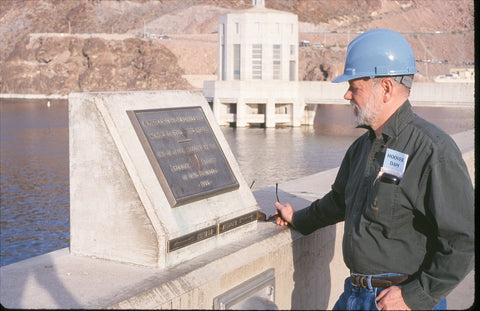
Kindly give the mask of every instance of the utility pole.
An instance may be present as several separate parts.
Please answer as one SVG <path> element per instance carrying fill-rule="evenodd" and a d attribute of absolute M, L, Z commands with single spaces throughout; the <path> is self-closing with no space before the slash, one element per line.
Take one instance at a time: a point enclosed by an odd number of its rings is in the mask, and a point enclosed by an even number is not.
<path fill-rule="evenodd" d="M 69 19 L 68 24 L 69 34 L 71 34 L 71 23 Z"/>
<path fill-rule="evenodd" d="M 424 44 L 424 59 L 423 59 L 425 63 L 425 66 L 426 76 L 428 80 L 428 61 L 426 57 L 427 52 L 427 48 Z"/>

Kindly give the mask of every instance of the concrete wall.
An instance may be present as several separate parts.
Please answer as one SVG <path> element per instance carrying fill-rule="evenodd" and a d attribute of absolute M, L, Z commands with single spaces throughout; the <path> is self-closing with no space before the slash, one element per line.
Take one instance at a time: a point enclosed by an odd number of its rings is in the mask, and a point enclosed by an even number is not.
<path fill-rule="evenodd" d="M 168 269 L 154 269 L 71 255 L 67 248 L 9 265 L 0 268 L 0 303 L 7 308 L 135 308 L 212 309 L 214 298 L 249 279 L 269 269 L 275 269 L 275 302 L 280 309 L 331 309 L 343 289 L 343 281 L 349 274 L 343 262 L 341 246 L 343 231 L 343 223 L 321 229 L 308 236 L 304 236 L 293 230 L 270 223 L 259 222 L 256 232 L 248 235 L 239 241 L 222 247 Z M 297 209 L 328 192 L 338 169 L 333 169 L 285 183 L 280 186 L 280 201 L 291 202 Z M 453 135 L 463 155 L 474 181 L 474 130 Z M 261 209 L 268 215 L 272 214 L 276 191 L 273 187 L 260 190 L 254 193 Z M 467 288 L 473 288 L 473 278 L 469 278 Z M 466 299 L 473 303 L 473 296 Z M 455 309 L 455 304 L 448 307 Z"/>
<path fill-rule="evenodd" d="M 412 85 L 411 93 L 409 98 L 413 105 L 420 106 L 464 106 L 473 107 L 474 103 L 474 83 L 446 83 L 416 82 Z M 305 104 L 311 103 L 328 104 L 349 104 L 343 97 L 348 88 L 348 82 L 339 83 L 312 81 L 300 81 L 298 94 Z"/>
<path fill-rule="evenodd" d="M 474 99 L 474 83 L 414 83 L 411 92 L 410 97 L 412 102 L 417 103 L 418 106 L 442 106 L 449 105 L 473 107 Z"/>
<path fill-rule="evenodd" d="M 166 270 L 151 269 L 90 258 L 70 255 L 68 248 L 0 268 L 2 281 L 1 290 L 1 303 L 7 308 L 92 308 L 153 309 L 161 308 L 174 309 L 212 309 L 215 297 L 269 269 L 274 269 L 275 277 L 275 302 L 280 309 L 320 309 L 331 308 L 332 304 L 340 292 L 344 278 L 348 273 L 343 264 L 341 246 L 342 225 L 328 227 L 306 237 L 288 228 L 281 228 L 272 223 L 258 223 L 258 231 L 239 241 Z M 264 207 L 272 214 L 273 189 L 266 189 L 257 194 Z M 300 206 L 307 205 L 306 201 L 281 193 L 282 198 L 296 203 Z"/>
<path fill-rule="evenodd" d="M 236 127 L 244 127 L 252 123 L 264 123 L 266 127 L 274 127 L 278 123 L 283 123 L 292 126 L 299 126 L 303 124 L 313 125 L 313 119 L 305 108 L 307 105 L 328 104 L 345 105 L 349 103 L 343 97 L 348 88 L 348 82 L 338 83 L 314 81 L 204 81 L 203 94 L 212 105 L 216 120 L 221 125 L 227 125 L 232 122 L 236 122 Z M 474 83 L 414 83 L 411 91 L 410 100 L 413 106 L 474 107 Z M 257 103 L 267 103 L 266 114 L 259 119 L 254 115 L 247 115 L 245 105 L 252 102 Z M 292 103 L 292 108 L 288 114 L 288 122 L 285 122 L 285 115 L 275 115 L 275 103 Z M 231 103 L 236 105 L 236 114 L 227 114 L 222 109 L 222 104 Z"/>
<path fill-rule="evenodd" d="M 203 93 L 207 100 L 213 103 L 213 112 L 217 122 L 221 125 L 227 125 L 231 122 L 235 122 L 237 127 L 244 127 L 252 123 L 264 123 L 266 127 L 275 127 L 275 123 L 283 123 L 293 126 L 300 126 L 300 117 L 303 113 L 303 105 L 298 102 L 298 82 L 286 81 L 206 81 L 204 84 L 204 89 Z M 265 105 L 265 112 L 261 115 L 251 113 L 248 106 L 252 104 L 260 104 Z M 286 115 L 276 113 L 276 104 L 291 104 L 290 109 Z M 234 104 L 236 107 L 236 113 L 232 115 L 227 113 L 225 105 Z"/>

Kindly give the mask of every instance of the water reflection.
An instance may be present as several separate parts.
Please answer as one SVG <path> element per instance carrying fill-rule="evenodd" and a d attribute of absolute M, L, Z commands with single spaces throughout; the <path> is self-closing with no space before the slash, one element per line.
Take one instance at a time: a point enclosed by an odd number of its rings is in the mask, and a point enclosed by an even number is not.
<path fill-rule="evenodd" d="M 47 104 L 47 100 L 10 100 L 0 99 L 0 203 L 0 266 L 69 246 L 69 210 L 68 107 L 67 102 L 63 100 L 50 100 L 50 108 Z M 259 189 L 289 180 L 319 172 L 339 165 L 348 146 L 363 130 L 353 129 L 353 113 L 348 105 L 334 106 L 326 105 L 320 107 L 316 118 L 320 123 L 314 127 L 266 129 L 257 128 L 245 129 L 222 128 L 222 130 L 237 160 L 246 181 L 250 184 L 255 180 L 253 190 Z M 437 124 L 451 134 L 474 128 L 474 108 L 414 108 L 421 116 Z"/>
<path fill-rule="evenodd" d="M 1 205 L 0 212 L 0 243 L 1 251 L 0 264 L 3 265 L 68 246 L 69 242 L 69 207 L 68 158 L 68 113 L 66 101 L 51 101 L 50 109 L 45 102 L 22 100 L 23 101 L 2 100 L 0 107 L 0 165 L 1 169 L 0 190 Z"/>
<path fill-rule="evenodd" d="M 272 186 L 277 182 L 282 182 L 316 173 L 339 165 L 347 148 L 355 138 L 354 136 L 339 136 L 335 137 L 315 134 L 313 127 L 301 127 L 297 128 L 279 128 L 275 129 L 249 128 L 222 128 L 223 132 L 241 169 L 243 176 L 249 185 L 255 180 L 253 190 Z"/>

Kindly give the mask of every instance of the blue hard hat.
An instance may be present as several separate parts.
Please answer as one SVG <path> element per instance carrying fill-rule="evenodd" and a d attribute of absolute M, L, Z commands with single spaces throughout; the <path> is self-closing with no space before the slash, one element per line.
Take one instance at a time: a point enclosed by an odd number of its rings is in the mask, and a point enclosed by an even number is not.
<path fill-rule="evenodd" d="M 358 36 L 348 45 L 344 73 L 333 80 L 332 82 L 342 82 L 359 78 L 367 77 L 372 78 L 379 76 L 388 76 L 411 75 L 417 73 L 414 53 L 411 47 L 405 38 L 397 32 L 386 29 L 374 29 L 366 32 Z"/>

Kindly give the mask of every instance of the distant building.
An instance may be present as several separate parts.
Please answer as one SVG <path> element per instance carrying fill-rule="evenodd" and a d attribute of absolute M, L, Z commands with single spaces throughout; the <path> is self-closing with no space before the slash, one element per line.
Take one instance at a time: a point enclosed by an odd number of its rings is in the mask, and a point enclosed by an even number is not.
<path fill-rule="evenodd" d="M 475 73 L 473 68 L 452 68 L 448 74 L 437 76 L 434 79 L 435 82 L 444 83 L 450 83 L 454 82 L 461 83 L 469 82 L 474 83 L 475 81 Z"/>
<path fill-rule="evenodd" d="M 302 46 L 310 46 L 310 41 L 306 40 L 301 40 L 303 41 L 300 41 L 299 45 Z"/>
<path fill-rule="evenodd" d="M 303 105 L 299 102 L 298 95 L 298 19 L 296 14 L 265 8 L 264 0 L 252 0 L 253 7 L 249 9 L 236 11 L 222 15 L 219 19 L 218 44 L 218 77 L 216 81 L 205 81 L 203 91 L 205 96 L 211 105 L 215 116 L 221 125 L 233 124 L 238 127 L 243 127 L 254 124 L 262 124 L 267 127 L 274 127 L 279 123 L 294 126 L 300 125 L 300 119 L 303 114 Z"/>
<path fill-rule="evenodd" d="M 298 69 L 298 20 L 295 14 L 265 8 L 262 0 L 252 0 L 258 4 L 252 8 L 222 15 L 219 20 L 219 47 L 218 69 L 219 80 L 227 81 L 238 80 L 244 81 L 259 80 L 269 80 L 296 81 Z"/>

